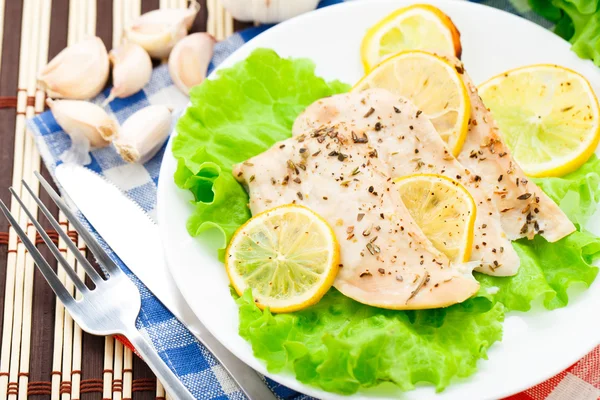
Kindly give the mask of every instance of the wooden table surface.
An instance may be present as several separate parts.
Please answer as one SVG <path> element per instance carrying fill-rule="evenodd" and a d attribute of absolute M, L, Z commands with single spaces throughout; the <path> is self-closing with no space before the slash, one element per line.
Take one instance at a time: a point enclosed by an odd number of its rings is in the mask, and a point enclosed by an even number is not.
<path fill-rule="evenodd" d="M 61 399 L 100 399 L 106 397 L 107 389 L 113 399 L 128 398 L 128 392 L 133 391 L 133 399 L 150 399 L 162 397 L 162 390 L 156 388 L 156 380 L 151 372 L 139 358 L 132 356 L 132 368 L 124 368 L 118 354 L 113 357 L 113 368 L 120 368 L 120 371 L 104 371 L 106 360 L 111 360 L 110 354 L 106 355 L 107 346 L 105 338 L 84 334 L 82 340 L 82 364 L 80 372 L 76 371 L 71 375 L 80 374 L 80 397 L 76 392 L 69 396 L 71 376 L 62 376 Z M 19 67 L 20 42 L 23 7 L 23 0 L 5 0 L 3 37 L 0 72 L 0 199 L 8 205 L 10 201 L 8 188 L 12 183 L 16 110 L 17 82 Z M 52 375 L 61 373 L 52 369 L 52 361 L 55 356 L 55 297 L 41 275 L 36 268 L 33 287 L 32 321 L 28 387 L 30 399 L 41 399 L 58 398 L 57 393 L 50 395 Z M 48 59 L 52 58 L 67 45 L 69 0 L 33 0 L 41 5 L 45 1 L 52 1 Z M 108 50 L 112 47 L 113 15 L 113 0 L 97 0 L 96 24 L 97 34 L 104 42 Z M 0 305 L 0 322 L 5 320 L 5 305 L 8 300 L 5 296 L 8 245 L 7 240 L 8 225 L 4 218 L 0 218 Z M 208 14 L 205 0 L 201 0 L 202 8 L 191 31 L 206 31 Z M 159 7 L 159 0 L 142 0 L 142 13 Z M 122 388 L 129 382 L 121 383 L 118 376 L 130 374 L 131 388 Z M 250 25 L 236 22 L 233 27 L 238 30 Z M 39 246 L 43 254 L 49 255 L 48 250 Z M 45 203 L 49 205 L 48 196 L 41 196 Z M 42 167 L 43 176 L 49 177 L 47 171 Z M 0 338 L 3 330 L 0 325 Z M 58 213 L 54 206 L 53 213 Z M 0 0 L 0 8 L 4 1 Z M 45 227 L 50 228 L 46 222 Z"/>

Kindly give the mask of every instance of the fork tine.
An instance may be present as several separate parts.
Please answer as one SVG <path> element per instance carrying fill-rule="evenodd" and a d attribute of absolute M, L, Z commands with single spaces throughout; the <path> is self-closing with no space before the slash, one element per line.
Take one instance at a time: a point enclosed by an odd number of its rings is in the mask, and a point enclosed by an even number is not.
<path fill-rule="evenodd" d="M 23 179 L 22 183 L 27 190 L 38 205 L 40 209 L 54 228 L 65 242 L 67 246 L 75 256 L 77 260 L 84 268 L 88 275 L 96 285 L 102 282 L 102 279 L 98 273 L 64 231 L 58 222 L 52 215 L 45 205 L 33 192 L 27 183 Z M 67 269 L 67 268 L 60 259 L 62 265 Z M 18 198 L 14 192 L 12 193 Z M 63 260 L 65 258 L 60 255 Z M 38 228 L 41 233 L 42 231 Z M 48 242 L 46 242 L 49 246 Z"/>
<path fill-rule="evenodd" d="M 95 239 L 79 221 L 78 219 L 67 205 L 45 179 L 37 172 L 34 173 L 44 188 L 56 204 L 75 228 L 78 233 L 83 239 L 86 244 L 100 264 L 102 266 L 111 274 L 118 274 L 122 272 L 118 266 L 114 262 L 106 253 Z"/>
<path fill-rule="evenodd" d="M 46 244 L 53 254 L 63 267 L 79 291 L 83 293 L 88 291 L 88 289 L 79 277 L 73 268 L 63 256 L 39 223 L 34 217 L 12 187 L 9 190 L 25 212 Z M 37 197 L 30 191 L 30 193 L 37 201 Z M 27 187 L 28 191 L 29 187 Z"/>
<path fill-rule="evenodd" d="M 71 295 L 60 281 L 56 274 L 40 253 L 35 246 L 29 239 L 26 234 L 17 222 L 4 203 L 0 199 L 0 209 L 7 219 L 33 258 L 38 268 L 56 295 L 63 303 L 67 307 L 75 301 Z"/>

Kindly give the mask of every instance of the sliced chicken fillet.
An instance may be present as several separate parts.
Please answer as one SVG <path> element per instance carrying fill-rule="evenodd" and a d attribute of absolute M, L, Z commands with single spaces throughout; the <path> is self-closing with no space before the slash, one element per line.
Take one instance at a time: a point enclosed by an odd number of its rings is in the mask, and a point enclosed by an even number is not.
<path fill-rule="evenodd" d="M 292 132 L 297 135 L 303 132 L 325 131 L 332 126 L 338 126 L 341 132 L 359 142 L 366 141 L 376 149 L 378 157 L 389 176 L 393 178 L 422 173 L 433 173 L 446 176 L 462 183 L 472 196 L 477 206 L 475 232 L 471 260 L 479 263 L 477 270 L 487 274 L 499 276 L 509 276 L 517 273 L 520 263 L 519 258 L 501 227 L 499 213 L 492 201 L 491 196 L 480 187 L 480 180 L 453 157 L 429 120 L 410 102 L 395 95 L 385 89 L 371 89 L 358 93 L 341 94 L 317 101 L 307 108 L 297 119 Z"/>
<path fill-rule="evenodd" d="M 461 163 L 482 178 L 481 186 L 492 195 L 493 200 L 501 214 L 502 227 L 510 239 L 514 240 L 524 237 L 532 238 L 539 233 L 550 242 L 555 242 L 575 231 L 575 226 L 555 203 L 534 183 L 527 179 L 523 171 L 513 159 L 507 146 L 502 142 L 501 133 L 491 113 L 485 106 L 469 76 L 465 72 L 459 60 L 452 60 L 457 66 L 470 95 L 471 107 L 471 119 L 466 139 L 458 158 Z"/>
<path fill-rule="evenodd" d="M 355 144 L 332 126 L 326 133 L 301 135 L 278 143 L 265 152 L 234 167 L 233 175 L 247 188 L 250 197 L 249 205 L 253 214 L 284 204 L 294 203 L 305 205 L 327 220 L 334 230 L 341 247 L 341 268 L 333 285 L 345 295 L 365 304 L 391 309 L 421 309 L 443 307 L 463 301 L 477 292 L 479 285 L 472 275 L 472 265 L 452 265 L 445 256 L 437 251 L 414 222 L 399 197 L 379 160 L 372 155 L 373 149 L 367 144 Z"/>

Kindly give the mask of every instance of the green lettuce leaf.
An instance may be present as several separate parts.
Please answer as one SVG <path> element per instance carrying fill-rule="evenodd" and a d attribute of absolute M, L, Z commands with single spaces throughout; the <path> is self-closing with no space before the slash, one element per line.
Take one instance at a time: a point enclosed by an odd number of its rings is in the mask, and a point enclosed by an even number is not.
<path fill-rule="evenodd" d="M 317 305 L 295 313 L 273 315 L 268 310 L 262 311 L 255 305 L 250 290 L 238 299 L 240 320 L 240 335 L 251 343 L 255 355 L 265 361 L 270 371 L 292 370 L 299 381 L 320 387 L 328 391 L 350 394 L 361 388 L 372 387 L 384 381 L 394 382 L 401 390 L 411 390 L 418 381 L 432 383 L 438 391 L 444 389 L 453 377 L 466 377 L 475 372 L 477 360 L 486 357 L 487 349 L 496 341 L 501 340 L 504 309 L 501 303 L 493 304 L 484 298 L 476 298 L 445 309 L 417 311 L 390 311 L 369 306 L 356 302 L 332 288 Z"/>
<path fill-rule="evenodd" d="M 600 66 L 600 2 L 593 0 L 528 0 L 533 11 L 555 23 L 555 32 L 573 44 L 572 48 L 574 52 L 584 59 L 591 59 L 596 65 Z"/>
<path fill-rule="evenodd" d="M 562 177 L 548 178 L 531 178 L 551 199 L 555 201 L 572 222 L 579 227 L 583 227 L 590 218 L 596 211 L 600 198 L 600 160 L 594 154 L 583 166 L 577 170 Z"/>
<path fill-rule="evenodd" d="M 549 243 L 539 235 L 532 241 L 522 239 L 512 243 L 521 260 L 520 270 L 515 277 L 493 277 L 477 273 L 476 277 L 481 285 L 479 295 L 494 301 L 503 303 L 508 310 L 529 311 L 532 301 L 541 298 L 545 307 L 550 310 L 566 306 L 568 302 L 567 289 L 576 283 L 580 283 L 588 287 L 594 280 L 598 272 L 598 268 L 591 265 L 593 259 L 597 257 L 600 251 L 600 239 L 590 233 L 577 231 L 555 243 Z"/>
<path fill-rule="evenodd" d="M 589 5 L 586 8 L 577 2 L 571 2 L 564 0 L 553 0 L 553 4 L 557 7 L 562 9 L 567 16 L 571 19 L 573 27 L 573 35 L 569 40 L 573 45 L 572 49 L 582 58 L 587 59 L 591 59 L 596 65 L 600 66 L 600 10 L 597 9 L 598 3 L 590 1 L 582 1 L 580 3 Z"/>
<path fill-rule="evenodd" d="M 328 82 L 315 75 L 312 61 L 305 59 L 290 60 L 279 57 L 273 50 L 257 49 L 245 60 L 231 68 L 219 70 L 215 79 L 208 80 L 191 91 L 191 105 L 177 124 L 178 135 L 173 139 L 173 154 L 179 162 L 174 181 L 181 188 L 189 190 L 194 196 L 195 212 L 188 220 L 187 229 L 193 237 L 208 229 L 215 228 L 223 234 L 222 249 L 236 229 L 251 216 L 247 205 L 248 197 L 243 189 L 232 176 L 231 171 L 234 164 L 244 161 L 264 151 L 276 142 L 291 136 L 291 128 L 295 119 L 308 105 L 321 98 L 347 91 L 349 86 L 338 81 Z"/>
<path fill-rule="evenodd" d="M 551 0 L 529 0 L 529 4 L 532 10 L 543 17 L 553 22 L 558 22 L 564 14 L 561 9 L 553 5 Z"/>

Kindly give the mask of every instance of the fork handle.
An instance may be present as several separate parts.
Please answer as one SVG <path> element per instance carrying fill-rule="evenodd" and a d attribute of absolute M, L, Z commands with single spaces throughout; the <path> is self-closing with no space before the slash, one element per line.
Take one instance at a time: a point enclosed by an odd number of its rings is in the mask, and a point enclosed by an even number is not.
<path fill-rule="evenodd" d="M 167 393 L 177 400 L 196 400 L 175 374 L 162 359 L 157 352 L 135 328 L 134 328 L 125 334 L 127 338 L 158 378 L 165 388 Z"/>

